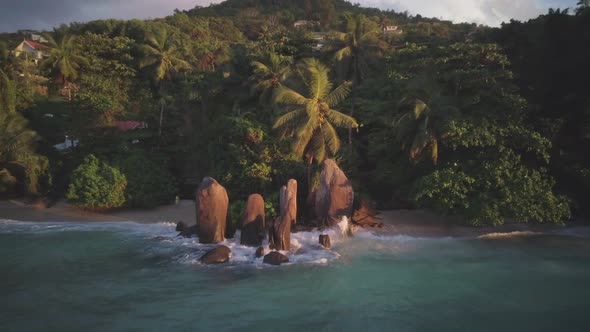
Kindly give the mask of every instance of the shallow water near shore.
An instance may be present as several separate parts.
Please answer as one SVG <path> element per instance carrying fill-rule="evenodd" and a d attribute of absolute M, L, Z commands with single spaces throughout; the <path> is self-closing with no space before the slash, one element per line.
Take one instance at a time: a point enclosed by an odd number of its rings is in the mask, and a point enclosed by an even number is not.
<path fill-rule="evenodd" d="M 183 331 L 208 330 L 231 331 L 382 331 L 587 331 L 590 321 L 587 313 L 590 302 L 590 238 L 569 232 L 546 234 L 527 233 L 477 238 L 420 238 L 400 235 L 360 232 L 348 240 L 331 231 L 333 250 L 322 250 L 317 243 L 318 232 L 293 234 L 293 244 L 298 249 L 289 255 L 291 264 L 278 267 L 268 266 L 253 257 L 255 249 L 240 246 L 236 240 L 227 242 L 233 253 L 230 263 L 218 266 L 203 266 L 196 260 L 212 246 L 199 245 L 195 239 L 176 238 L 173 224 L 101 223 L 33 223 L 0 221 L 0 331 Z"/>

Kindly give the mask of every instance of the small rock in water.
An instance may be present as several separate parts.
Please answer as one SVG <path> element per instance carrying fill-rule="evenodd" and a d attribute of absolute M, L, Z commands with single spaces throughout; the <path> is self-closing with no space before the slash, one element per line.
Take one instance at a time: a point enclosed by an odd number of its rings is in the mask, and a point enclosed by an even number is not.
<path fill-rule="evenodd" d="M 280 265 L 283 263 L 288 263 L 289 261 L 288 257 L 276 251 L 272 251 L 274 252 L 271 252 L 265 256 L 264 255 L 263 263 L 273 265 Z"/>
<path fill-rule="evenodd" d="M 266 251 L 264 247 L 263 246 L 259 246 L 256 251 L 255 253 L 255 257 L 258 258 L 262 257 L 262 255 L 263 257 Z"/>
<path fill-rule="evenodd" d="M 209 251 L 200 258 L 199 261 L 204 264 L 218 264 L 228 262 L 231 254 L 231 249 L 226 246 L 219 246 Z"/>
<path fill-rule="evenodd" d="M 319 241 L 320 245 L 321 245 L 326 249 L 330 249 L 331 247 L 331 241 L 329 235 L 319 235 Z"/>
<path fill-rule="evenodd" d="M 182 236 L 188 238 L 192 237 L 192 236 L 197 234 L 197 230 L 196 225 L 189 226 L 188 224 L 182 221 L 181 221 L 177 223 L 176 227 L 176 231 L 180 232 L 178 236 Z"/>

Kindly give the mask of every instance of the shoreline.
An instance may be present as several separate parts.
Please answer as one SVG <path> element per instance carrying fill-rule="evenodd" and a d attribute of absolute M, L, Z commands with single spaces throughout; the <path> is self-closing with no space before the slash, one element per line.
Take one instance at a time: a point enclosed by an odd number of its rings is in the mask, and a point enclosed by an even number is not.
<path fill-rule="evenodd" d="M 191 222 L 195 219 L 194 204 L 189 200 L 180 201 L 178 205 L 170 205 L 162 206 L 151 209 L 124 209 L 105 212 L 94 212 L 81 209 L 69 204 L 64 201 L 60 201 L 50 207 L 30 205 L 18 200 L 4 200 L 0 202 L 0 219 L 5 219 L 28 222 L 117 222 L 128 221 L 140 223 L 176 222 L 180 221 Z"/>
<path fill-rule="evenodd" d="M 507 224 L 500 226 L 489 226 L 475 227 L 458 224 L 456 220 L 442 216 L 423 210 L 388 210 L 379 212 L 378 219 L 384 226 L 364 229 L 382 235 L 405 235 L 419 237 L 472 237 L 508 234 L 512 233 L 521 235 L 551 233 L 566 230 L 584 229 L 583 234 L 590 234 L 590 226 L 586 223 L 572 223 L 561 226 L 550 224 Z M 83 210 L 69 204 L 64 201 L 60 201 L 50 207 L 35 205 L 29 205 L 19 200 L 1 200 L 0 205 L 0 219 L 28 222 L 117 222 L 156 223 L 165 222 L 176 223 L 182 221 L 193 224 L 195 220 L 195 209 L 193 200 L 181 200 L 179 204 L 162 206 L 152 209 L 126 209 L 103 212 L 92 212 Z"/>

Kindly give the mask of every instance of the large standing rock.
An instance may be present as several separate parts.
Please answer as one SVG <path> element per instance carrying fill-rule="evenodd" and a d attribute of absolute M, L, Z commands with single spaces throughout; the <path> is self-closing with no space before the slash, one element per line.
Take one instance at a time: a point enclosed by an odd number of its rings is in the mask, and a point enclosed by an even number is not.
<path fill-rule="evenodd" d="M 249 196 L 242 217 L 242 228 L 240 241 L 242 245 L 251 246 L 259 246 L 261 245 L 265 235 L 265 217 L 264 200 L 262 196 L 258 194 L 253 194 Z"/>
<path fill-rule="evenodd" d="M 227 193 L 224 187 L 220 185 L 217 181 L 209 177 L 205 177 L 198 188 L 196 194 L 197 233 L 199 238 L 199 243 L 218 243 L 224 241 L 228 217 L 229 205 L 229 201 Z"/>
<path fill-rule="evenodd" d="M 231 249 L 226 246 L 220 246 L 213 249 L 204 254 L 199 260 L 202 264 L 219 264 L 224 263 L 229 261 L 231 253 Z"/>
<path fill-rule="evenodd" d="M 276 251 L 274 251 L 264 256 L 263 260 L 263 264 L 264 263 L 272 265 L 280 265 L 283 263 L 288 263 L 289 261 L 288 257 Z"/>
<path fill-rule="evenodd" d="M 315 196 L 315 213 L 320 222 L 331 226 L 339 222 L 344 215 L 350 219 L 352 212 L 354 194 L 351 183 L 342 171 L 333 160 L 328 159 L 323 162 L 323 169 L 320 175 L 320 184 Z"/>
<path fill-rule="evenodd" d="M 289 215 L 292 219 L 291 224 L 292 226 L 296 224 L 297 212 L 297 181 L 293 179 L 290 179 L 287 184 L 284 191 L 281 187 L 280 198 L 280 215 Z"/>
<path fill-rule="evenodd" d="M 295 223 L 296 216 L 297 182 L 292 179 L 288 181 L 288 185 L 281 188 L 280 195 L 280 214 L 274 221 L 272 226 L 269 230 L 269 239 L 270 247 L 277 250 L 290 250 L 290 241 L 291 225 Z"/>

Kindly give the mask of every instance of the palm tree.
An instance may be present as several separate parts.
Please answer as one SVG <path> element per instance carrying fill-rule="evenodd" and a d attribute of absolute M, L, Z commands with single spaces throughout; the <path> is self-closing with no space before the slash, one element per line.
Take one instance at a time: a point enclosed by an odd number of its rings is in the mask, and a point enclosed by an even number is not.
<path fill-rule="evenodd" d="M 260 93 L 259 102 L 263 105 L 271 105 L 274 101 L 275 92 L 281 87 L 283 83 L 290 75 L 292 68 L 292 58 L 279 55 L 273 52 L 269 52 L 259 61 L 253 61 L 251 64 L 253 68 L 253 74 L 249 79 L 252 83 L 251 93 Z"/>
<path fill-rule="evenodd" d="M 4 67 L 7 64 L 9 56 L 9 51 L 7 46 L 6 43 L 0 41 L 0 69 Z"/>
<path fill-rule="evenodd" d="M 369 70 L 369 59 L 373 54 L 377 53 L 381 50 L 377 37 L 379 33 L 377 27 L 369 25 L 367 20 L 364 15 L 360 14 L 352 15 L 348 14 L 344 17 L 346 25 L 346 31 L 333 33 L 327 47 L 328 52 L 333 52 L 333 58 L 338 65 L 337 67 L 343 76 L 352 82 L 352 91 L 351 106 L 349 115 L 353 117 L 355 106 L 355 91 L 357 87 L 362 81 L 364 77 Z M 352 144 L 352 130 L 349 130 L 348 144 Z"/>
<path fill-rule="evenodd" d="M 351 83 L 347 82 L 333 89 L 333 85 L 330 81 L 328 75 L 328 68 L 316 59 L 308 59 L 303 62 L 303 67 L 299 72 L 305 91 L 304 95 L 284 85 L 280 86 L 277 92 L 276 101 L 286 106 L 288 111 L 277 120 L 272 128 L 281 131 L 281 136 L 294 138 L 292 149 L 294 154 L 298 157 L 307 159 L 308 171 L 308 184 L 311 192 L 311 167 L 314 160 L 320 163 L 328 156 L 333 156 L 339 151 L 341 143 L 335 128 L 359 128 L 354 118 L 341 113 L 332 108 L 345 99 L 350 92 Z"/>
<path fill-rule="evenodd" d="M 38 176 L 47 166 L 47 160 L 45 157 L 38 155 L 34 152 L 36 142 L 38 138 L 37 133 L 29 128 L 26 120 L 21 114 L 16 111 L 15 106 L 16 100 L 14 83 L 10 80 L 4 72 L 0 69 L 0 172 L 4 178 L 13 178 L 9 170 L 18 167 L 24 169 L 26 177 L 27 189 L 31 192 L 37 191 L 37 182 Z"/>
<path fill-rule="evenodd" d="M 181 58 L 180 50 L 175 39 L 173 34 L 164 25 L 158 25 L 151 31 L 146 33 L 146 44 L 142 45 L 141 49 L 144 56 L 141 60 L 139 66 L 141 70 L 145 68 L 153 70 L 153 78 L 156 83 L 160 97 L 159 137 L 162 133 L 162 126 L 165 101 L 163 95 L 161 82 L 166 79 L 170 79 L 172 74 L 183 70 L 187 70 L 191 68 L 190 64 Z"/>
<path fill-rule="evenodd" d="M 434 165 L 438 164 L 439 154 L 439 146 L 440 140 L 447 137 L 447 131 L 445 127 L 449 118 L 458 111 L 457 107 L 453 106 L 450 99 L 433 90 L 423 92 L 403 98 L 400 102 L 398 108 L 400 112 L 393 121 L 393 129 L 396 141 L 400 142 L 403 150 L 408 150 L 410 162 L 419 162 L 427 151 L 431 160 Z M 418 94 L 426 98 L 417 97 Z"/>
<path fill-rule="evenodd" d="M 579 0 L 579 2 L 577 4 L 578 8 L 577 6 L 576 11 L 575 9 L 577 15 L 580 15 L 589 9 L 590 9 L 590 0 Z"/>
<path fill-rule="evenodd" d="M 48 54 L 48 58 L 44 61 L 44 65 L 48 66 L 59 74 L 65 87 L 68 86 L 68 81 L 75 81 L 79 76 L 79 72 L 82 65 L 88 64 L 88 60 L 80 54 L 79 46 L 77 42 L 77 37 L 73 35 L 69 34 L 62 30 L 55 30 L 53 34 L 46 34 L 45 36 L 48 41 L 50 49 Z M 71 94 L 69 97 L 71 101 Z"/>
<path fill-rule="evenodd" d="M 181 58 L 180 50 L 174 38 L 174 34 L 169 31 L 166 27 L 161 25 L 156 27 L 151 31 L 146 33 L 146 42 L 141 48 L 144 56 L 140 62 L 140 69 L 149 68 L 153 70 L 153 79 L 158 83 L 165 79 L 170 79 L 172 73 L 190 69 L 190 64 Z"/>

